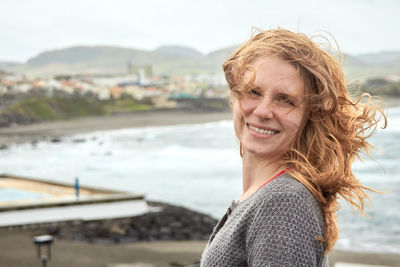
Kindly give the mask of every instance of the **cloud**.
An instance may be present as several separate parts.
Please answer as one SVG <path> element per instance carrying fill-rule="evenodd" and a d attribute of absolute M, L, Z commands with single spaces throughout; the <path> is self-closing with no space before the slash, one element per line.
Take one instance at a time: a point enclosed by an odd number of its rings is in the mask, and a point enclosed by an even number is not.
<path fill-rule="evenodd" d="M 400 49 L 400 37 L 394 32 L 400 27 L 400 19 L 397 13 L 399 5 L 396 1 L 366 1 L 356 0 L 320 1 L 316 0 L 294 1 L 289 0 L 271 1 L 252 0 L 248 1 L 230 0 L 213 1 L 209 0 L 198 1 L 172 0 L 167 1 L 159 0 L 136 1 L 118 0 L 95 1 L 91 0 L 46 0 L 36 1 L 18 0 L 3 0 L 0 12 L 0 30 L 2 37 L 0 60 L 16 60 L 23 61 L 45 50 L 60 48 L 76 45 L 112 45 L 146 49 L 153 49 L 159 46 L 169 44 L 178 44 L 192 47 L 203 52 L 208 52 L 216 49 L 243 42 L 248 38 L 252 26 L 264 28 L 281 27 L 310 34 L 317 30 L 327 30 L 335 36 L 344 51 L 352 53 L 390 49 Z"/>

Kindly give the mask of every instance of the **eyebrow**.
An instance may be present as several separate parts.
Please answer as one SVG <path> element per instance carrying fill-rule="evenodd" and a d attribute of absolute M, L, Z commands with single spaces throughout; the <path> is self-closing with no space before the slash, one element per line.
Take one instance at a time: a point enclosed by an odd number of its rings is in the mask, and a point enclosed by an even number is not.
<path fill-rule="evenodd" d="M 289 91 L 285 88 L 281 89 L 282 88 L 275 88 L 277 89 L 273 91 L 279 91 L 276 94 L 283 96 L 287 96 L 295 99 L 301 101 L 301 96 L 300 96 L 296 94 L 291 94 L 286 92 Z M 246 84 L 246 88 L 247 87 L 251 90 L 256 90 L 263 91 L 263 89 L 261 87 L 254 84 Z"/>
<path fill-rule="evenodd" d="M 294 95 L 286 93 L 284 93 L 280 92 L 276 94 L 279 96 L 284 96 L 289 98 L 293 100 L 297 103 L 301 103 L 303 100 L 298 95 Z"/>

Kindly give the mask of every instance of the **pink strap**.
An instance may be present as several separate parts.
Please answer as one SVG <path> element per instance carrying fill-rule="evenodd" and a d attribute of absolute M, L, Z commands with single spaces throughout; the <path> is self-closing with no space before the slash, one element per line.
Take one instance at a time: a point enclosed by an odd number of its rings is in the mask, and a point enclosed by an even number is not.
<path fill-rule="evenodd" d="M 270 179 L 260 186 L 257 190 L 261 189 L 261 188 L 276 178 L 283 174 L 290 169 L 286 169 L 284 170 L 283 170 L 279 173 Z"/>

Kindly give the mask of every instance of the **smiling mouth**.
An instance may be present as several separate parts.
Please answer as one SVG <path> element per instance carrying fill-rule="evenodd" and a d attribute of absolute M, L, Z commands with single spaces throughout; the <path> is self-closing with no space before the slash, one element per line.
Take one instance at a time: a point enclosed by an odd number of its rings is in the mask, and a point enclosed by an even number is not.
<path fill-rule="evenodd" d="M 261 134 L 268 135 L 275 135 L 279 133 L 280 132 L 276 130 L 266 129 L 262 129 L 254 126 L 248 123 L 247 122 L 247 127 L 253 131 L 254 131 Z"/>

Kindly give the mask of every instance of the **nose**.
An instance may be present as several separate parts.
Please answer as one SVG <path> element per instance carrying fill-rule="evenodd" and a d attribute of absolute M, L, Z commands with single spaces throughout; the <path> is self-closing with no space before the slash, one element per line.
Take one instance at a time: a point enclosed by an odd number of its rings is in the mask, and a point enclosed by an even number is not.
<path fill-rule="evenodd" d="M 265 95 L 259 102 L 258 100 L 257 106 L 256 104 L 254 111 L 253 109 L 253 114 L 261 118 L 262 119 L 272 119 L 274 116 L 274 112 L 273 103 L 268 95 Z"/>

